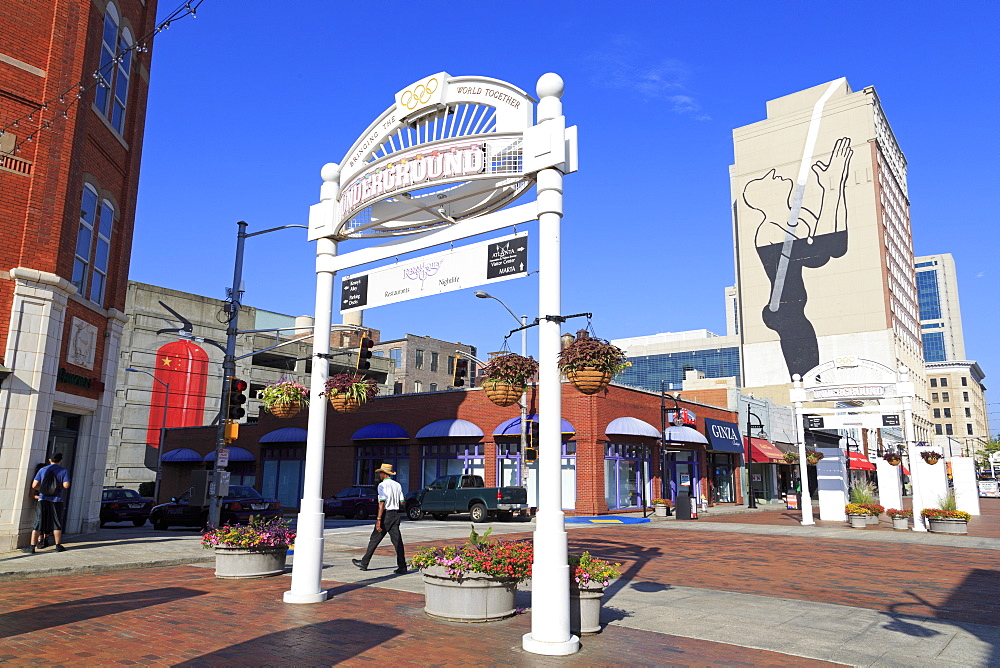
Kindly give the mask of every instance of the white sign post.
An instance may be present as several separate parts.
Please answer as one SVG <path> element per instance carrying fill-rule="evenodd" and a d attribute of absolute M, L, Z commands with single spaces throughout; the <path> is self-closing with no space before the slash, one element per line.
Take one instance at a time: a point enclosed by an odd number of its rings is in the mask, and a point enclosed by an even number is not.
<path fill-rule="evenodd" d="M 322 394 L 329 372 L 329 333 L 335 272 L 535 220 L 539 220 L 539 496 L 533 568 L 532 631 L 522 639 L 524 650 L 545 655 L 568 655 L 579 650 L 579 639 L 569 632 L 569 587 L 568 544 L 561 507 L 561 385 L 557 362 L 562 322 L 559 241 L 562 212 L 562 176 L 577 169 L 576 127 L 567 128 L 562 112 L 563 79 L 551 73 L 542 76 L 535 87 L 540 99 L 536 108 L 529 94 L 506 82 L 484 77 L 454 77 L 442 72 L 420 79 L 396 94 L 394 103 L 363 132 L 339 164 L 329 163 L 321 169 L 320 201 L 309 209 L 309 239 L 317 241 L 317 285 L 311 396 Z M 326 402 L 316 400 L 310 405 L 303 490 L 291 587 L 283 596 L 287 603 L 311 603 L 325 601 L 328 592 L 321 590 L 323 543 L 322 479 L 327 413 Z M 347 299 L 345 312 L 408 298 L 406 293 L 393 294 L 391 270 L 385 268 L 349 278 L 341 299 Z M 519 263 L 487 259 L 485 278 L 468 272 L 456 274 L 462 288 L 523 274 Z M 382 242 L 338 257 L 339 241 L 373 239 Z M 537 185 L 537 202 L 507 206 L 530 189 Z M 361 304 L 361 280 L 369 281 Z"/>

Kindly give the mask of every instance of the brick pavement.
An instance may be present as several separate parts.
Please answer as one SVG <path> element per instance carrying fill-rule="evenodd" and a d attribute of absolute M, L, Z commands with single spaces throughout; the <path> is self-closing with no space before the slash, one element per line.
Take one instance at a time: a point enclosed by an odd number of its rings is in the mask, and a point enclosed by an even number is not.
<path fill-rule="evenodd" d="M 600 634 L 583 638 L 581 651 L 569 657 L 540 657 L 521 650 L 521 636 L 530 630 L 530 619 L 525 614 L 493 624 L 453 624 L 430 619 L 422 611 L 423 595 L 351 584 L 327 583 L 332 599 L 320 605 L 288 605 L 280 600 L 290 581 L 285 577 L 250 580 L 217 580 L 209 569 L 185 566 L 6 583 L 0 596 L 0 661 L 14 665 L 274 666 L 287 665 L 362 665 L 377 661 L 399 666 L 472 665 L 521 666 L 645 666 L 746 665 L 797 666 L 822 663 L 776 653 L 612 626 Z"/>

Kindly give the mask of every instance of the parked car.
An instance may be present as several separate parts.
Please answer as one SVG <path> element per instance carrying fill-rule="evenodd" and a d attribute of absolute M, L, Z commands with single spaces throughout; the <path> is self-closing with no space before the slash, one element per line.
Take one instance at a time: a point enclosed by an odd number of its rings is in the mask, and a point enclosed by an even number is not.
<path fill-rule="evenodd" d="M 130 521 L 137 527 L 145 524 L 149 517 L 153 504 L 153 499 L 143 497 L 135 490 L 124 488 L 113 487 L 103 489 L 100 512 L 100 525 L 103 526 L 108 523 Z"/>
<path fill-rule="evenodd" d="M 411 520 L 420 520 L 425 513 L 429 513 L 436 519 L 441 520 L 454 513 L 468 513 L 473 522 L 482 522 L 495 517 L 505 520 L 513 519 L 515 515 L 524 516 L 528 513 L 527 498 L 527 489 L 519 486 L 497 487 L 485 487 L 483 479 L 480 475 L 450 475 L 439 477 L 423 489 L 411 492 L 406 497 L 406 513 Z"/>
<path fill-rule="evenodd" d="M 376 486 L 355 486 L 342 490 L 330 498 L 324 500 L 324 513 L 328 516 L 341 516 L 358 520 L 364 520 L 377 513 L 378 505 L 377 490 Z"/>
<path fill-rule="evenodd" d="M 230 485 L 227 496 L 223 497 L 220 512 L 220 525 L 233 524 L 247 524 L 252 516 L 267 519 L 282 516 L 280 502 L 273 498 L 265 498 L 250 486 Z M 189 504 L 190 490 L 179 497 L 175 497 L 169 502 L 154 507 L 149 516 L 155 530 L 164 530 L 171 526 L 188 526 L 203 527 L 208 524 L 209 510 L 207 506 Z"/>

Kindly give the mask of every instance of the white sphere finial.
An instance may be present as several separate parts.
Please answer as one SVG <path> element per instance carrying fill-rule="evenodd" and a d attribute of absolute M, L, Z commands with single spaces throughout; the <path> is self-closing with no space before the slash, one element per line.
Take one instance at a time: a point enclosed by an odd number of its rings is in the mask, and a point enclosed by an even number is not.
<path fill-rule="evenodd" d="M 564 92 L 564 80 L 557 74 L 550 72 L 540 77 L 536 85 L 536 91 L 539 98 L 550 97 L 561 98 Z"/>
<path fill-rule="evenodd" d="M 326 163 L 321 169 L 321 177 L 324 182 L 336 182 L 340 174 L 340 166 L 336 163 Z"/>

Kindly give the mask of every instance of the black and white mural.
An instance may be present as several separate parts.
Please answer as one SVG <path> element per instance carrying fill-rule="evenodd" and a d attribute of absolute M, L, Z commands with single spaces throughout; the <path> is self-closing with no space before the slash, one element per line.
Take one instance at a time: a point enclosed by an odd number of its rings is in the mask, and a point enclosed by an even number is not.
<path fill-rule="evenodd" d="M 844 137 L 834 141 L 829 159 L 813 161 L 808 170 L 800 168 L 798 176 L 789 177 L 774 169 L 747 182 L 742 191 L 742 200 L 750 210 L 750 218 L 756 217 L 756 230 L 754 239 L 757 255 L 772 287 L 765 303 L 760 304 L 763 323 L 777 334 L 788 375 L 803 374 L 820 363 L 816 330 L 806 314 L 809 270 L 823 267 L 846 254 L 848 247 L 848 204 L 846 196 L 847 179 L 853 152 L 850 138 Z M 758 306 L 747 303 L 747 310 Z"/>

